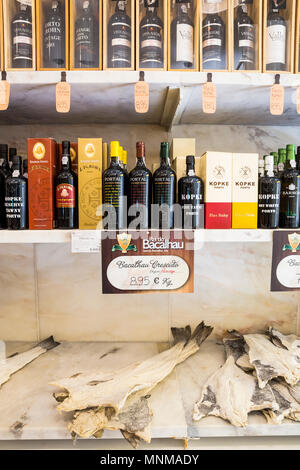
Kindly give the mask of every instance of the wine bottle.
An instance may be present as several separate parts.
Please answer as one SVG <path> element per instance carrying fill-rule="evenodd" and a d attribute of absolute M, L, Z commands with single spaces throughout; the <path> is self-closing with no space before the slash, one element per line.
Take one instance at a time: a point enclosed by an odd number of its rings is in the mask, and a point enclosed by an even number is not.
<path fill-rule="evenodd" d="M 145 162 L 145 146 L 144 142 L 137 142 L 136 146 L 137 160 L 135 168 L 133 168 L 129 174 L 129 209 L 130 221 L 134 221 L 135 217 L 139 217 L 140 224 L 134 228 L 143 229 L 151 228 L 151 212 L 152 190 L 152 175 L 149 169 L 147 169 Z"/>
<path fill-rule="evenodd" d="M 170 229 L 174 228 L 174 205 L 176 201 L 176 175 L 174 171 L 170 166 L 169 146 L 169 142 L 161 142 L 161 151 L 160 155 L 161 163 L 159 168 L 154 172 L 153 179 L 153 201 L 156 206 L 153 210 L 159 209 L 159 216 L 155 218 L 153 213 L 152 222 L 152 227 L 157 228 Z"/>
<path fill-rule="evenodd" d="M 56 178 L 56 223 L 58 229 L 72 229 L 77 228 L 78 224 L 78 179 L 76 174 L 71 170 L 70 141 L 62 141 L 62 148 L 61 169 Z"/>
<path fill-rule="evenodd" d="M 286 157 L 286 149 L 282 148 L 281 148 L 279 149 L 278 150 L 278 162 L 277 169 L 278 167 L 277 173 L 277 175 L 280 179 L 285 169 Z"/>
<path fill-rule="evenodd" d="M 115 12 L 109 20 L 108 27 L 108 66 L 112 68 L 131 68 L 131 20 L 126 11 L 127 0 L 117 0 L 116 3 Z"/>
<path fill-rule="evenodd" d="M 300 175 L 296 168 L 295 153 L 294 145 L 287 145 L 286 149 L 287 157 L 285 168 L 281 177 L 281 183 L 282 187 L 281 191 L 280 210 L 280 228 L 298 228 L 299 224 L 300 196 Z"/>
<path fill-rule="evenodd" d="M 194 61 L 194 24 L 189 14 L 190 6 L 191 2 L 188 0 L 176 0 L 177 10 L 176 15 L 171 24 L 171 67 L 177 69 L 185 69 L 192 68 Z"/>
<path fill-rule="evenodd" d="M 279 223 L 280 197 L 281 183 L 279 178 L 274 175 L 273 166 L 273 155 L 268 155 L 265 159 L 265 175 L 259 179 L 258 188 L 258 228 L 274 229 L 278 227 Z"/>
<path fill-rule="evenodd" d="M 202 43 L 203 65 L 203 69 L 224 69 L 226 65 L 225 48 L 225 25 L 223 20 L 217 12 L 212 12 L 207 14 L 202 23 Z M 205 3 L 210 4 L 219 4 L 221 0 L 205 0 Z"/>
<path fill-rule="evenodd" d="M 239 4 L 236 18 L 234 24 L 234 64 L 235 70 L 251 70 L 255 69 L 255 30 L 253 20 L 249 15 L 248 8 L 249 0 L 239 0 Z"/>
<path fill-rule="evenodd" d="M 204 227 L 204 188 L 203 181 L 195 175 L 195 156 L 186 156 L 186 175 L 178 180 L 178 194 L 179 202 L 182 207 L 183 227 L 185 229 L 195 229 Z"/>
<path fill-rule="evenodd" d="M 28 160 L 26 159 L 24 159 L 22 163 L 23 171 L 23 177 L 28 180 Z"/>
<path fill-rule="evenodd" d="M 12 168 L 13 158 L 16 154 L 17 156 L 17 149 L 12 147 L 10 147 L 9 150 L 9 165 L 10 169 Z"/>
<path fill-rule="evenodd" d="M 97 19 L 93 13 L 91 0 L 84 0 L 82 6 L 82 11 L 75 23 L 75 68 L 97 68 L 99 65 L 99 24 Z"/>
<path fill-rule="evenodd" d="M 270 0 L 270 10 L 267 17 L 266 42 L 266 70 L 282 71 L 286 71 L 286 51 L 287 27 L 286 22 L 282 16 L 280 15 L 278 5 L 280 0 Z"/>
<path fill-rule="evenodd" d="M 57 0 L 53 0 L 51 3 L 51 7 L 44 25 L 43 40 L 43 66 L 46 68 L 65 68 L 65 27 L 63 10 L 61 5 L 61 1 Z"/>
<path fill-rule="evenodd" d="M 27 180 L 22 175 L 22 158 L 19 156 L 13 156 L 12 174 L 7 177 L 5 185 L 5 204 L 7 227 L 10 230 L 23 230 L 27 228 Z"/>
<path fill-rule="evenodd" d="M 297 147 L 296 162 L 296 167 L 300 174 L 300 146 Z"/>
<path fill-rule="evenodd" d="M 32 60 L 32 18 L 31 7 L 23 3 L 20 3 L 18 12 L 14 17 L 11 24 L 12 55 L 12 68 L 32 68 L 33 65 Z"/>
<path fill-rule="evenodd" d="M 140 68 L 162 68 L 164 59 L 163 54 L 163 21 L 158 17 L 157 10 L 159 4 L 159 0 L 144 0 L 144 5 L 146 9 L 146 13 L 140 23 Z"/>
<path fill-rule="evenodd" d="M 5 197 L 6 183 L 6 179 L 11 175 L 11 171 L 9 166 L 8 157 L 8 145 L 4 144 L 0 144 L 0 229 L 6 229 L 7 225 L 5 205 Z"/>

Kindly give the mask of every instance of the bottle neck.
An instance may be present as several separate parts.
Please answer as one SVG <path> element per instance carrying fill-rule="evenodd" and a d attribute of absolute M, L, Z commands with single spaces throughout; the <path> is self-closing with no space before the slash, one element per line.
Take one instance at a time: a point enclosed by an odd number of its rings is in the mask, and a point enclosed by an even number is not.
<path fill-rule="evenodd" d="M 265 176 L 272 177 L 274 177 L 274 169 L 272 165 L 266 165 L 265 172 Z"/>
<path fill-rule="evenodd" d="M 61 167 L 62 170 L 65 171 L 70 170 L 71 166 L 71 160 L 70 155 L 66 154 L 62 156 Z"/>
<path fill-rule="evenodd" d="M 187 176 L 195 176 L 195 170 L 194 165 L 190 164 L 187 164 L 186 167 L 186 172 Z"/>
<path fill-rule="evenodd" d="M 116 6 L 115 11 L 118 12 L 125 12 L 126 8 L 126 4 L 125 0 L 121 0 L 116 2 Z"/>
<path fill-rule="evenodd" d="M 19 164 L 14 163 L 12 166 L 12 176 L 13 178 L 17 178 L 21 176 L 21 165 Z"/>
<path fill-rule="evenodd" d="M 170 158 L 168 153 L 164 152 L 162 152 L 160 157 L 161 161 L 161 165 L 164 166 L 170 166 Z"/>
<path fill-rule="evenodd" d="M 113 167 L 120 166 L 119 157 L 115 156 L 111 156 L 110 159 L 110 167 Z"/>
<path fill-rule="evenodd" d="M 137 166 L 143 167 L 147 166 L 145 164 L 145 157 L 143 156 L 137 156 Z"/>

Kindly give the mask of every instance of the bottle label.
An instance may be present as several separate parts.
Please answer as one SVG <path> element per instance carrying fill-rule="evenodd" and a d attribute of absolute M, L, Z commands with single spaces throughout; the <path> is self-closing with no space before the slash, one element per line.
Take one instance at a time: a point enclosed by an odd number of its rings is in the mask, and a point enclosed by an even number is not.
<path fill-rule="evenodd" d="M 181 62 L 188 62 L 193 63 L 193 53 L 194 35 L 193 26 L 186 24 L 182 23 L 177 25 L 176 38 L 176 61 Z"/>
<path fill-rule="evenodd" d="M 203 63 L 214 61 L 215 62 L 221 62 L 221 52 L 223 44 L 223 29 L 221 24 L 217 23 L 212 23 L 203 26 L 203 33 L 202 37 L 203 41 Z"/>
<path fill-rule="evenodd" d="M 103 183 L 104 195 L 104 199 L 103 204 L 111 205 L 116 208 L 122 207 L 122 199 L 121 197 L 124 193 L 124 174 L 119 175 L 105 176 Z"/>
<path fill-rule="evenodd" d="M 32 61 L 32 24 L 30 21 L 22 20 L 16 20 L 12 22 L 13 34 L 13 49 L 12 54 L 13 60 L 22 59 L 26 59 Z"/>
<path fill-rule="evenodd" d="M 75 208 L 75 187 L 72 185 L 64 183 L 60 184 L 56 187 L 56 207 L 59 208 Z"/>
<path fill-rule="evenodd" d="M 280 63 L 285 65 L 286 61 L 286 25 L 271 25 L 267 27 L 266 48 L 266 64 Z"/>
<path fill-rule="evenodd" d="M 146 206 L 150 203 L 149 198 L 150 193 L 149 188 L 150 183 L 149 180 L 149 174 L 142 176 L 135 176 L 130 178 L 130 205 L 137 204 L 142 204 Z"/>
<path fill-rule="evenodd" d="M 76 47 L 87 46 L 91 48 L 91 50 L 93 46 L 92 33 L 92 32 L 90 28 L 77 27 L 75 34 L 75 41 Z"/>
<path fill-rule="evenodd" d="M 118 61 L 124 62 L 124 66 L 129 66 L 131 63 L 131 24 L 126 23 L 122 22 L 116 22 L 111 24 L 112 32 L 111 44 L 112 46 L 112 57 L 111 61 L 114 62 L 120 62 Z"/>
<path fill-rule="evenodd" d="M 152 24 L 142 25 L 141 32 L 141 58 L 140 60 L 141 64 L 145 64 L 148 62 L 157 62 L 158 66 L 162 64 L 163 59 L 162 52 L 162 28 L 160 25 Z"/>
<path fill-rule="evenodd" d="M 6 215 L 7 219 L 21 219 L 24 215 L 25 202 L 23 198 L 19 196 L 12 196 L 10 197 L 6 196 L 5 199 L 5 203 Z"/>

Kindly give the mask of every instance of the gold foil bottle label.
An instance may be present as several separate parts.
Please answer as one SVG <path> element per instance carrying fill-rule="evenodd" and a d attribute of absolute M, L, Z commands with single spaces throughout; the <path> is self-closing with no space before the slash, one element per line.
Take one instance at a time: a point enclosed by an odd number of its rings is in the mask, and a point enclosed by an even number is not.
<path fill-rule="evenodd" d="M 282 85 L 278 84 L 274 84 L 271 88 L 270 95 L 270 113 L 273 115 L 281 115 L 283 114 L 284 106 L 284 89 Z"/>
<path fill-rule="evenodd" d="M 135 85 L 134 99 L 135 105 L 135 111 L 138 113 L 147 113 L 149 109 L 149 85 L 145 81 L 139 80 Z"/>
<path fill-rule="evenodd" d="M 7 110 L 8 106 L 9 106 L 10 90 L 10 83 L 9 83 L 5 80 L 1 80 L 0 83 L 0 110 L 2 111 Z"/>
<path fill-rule="evenodd" d="M 56 84 L 56 111 L 60 113 L 67 113 L 71 110 L 70 109 L 71 88 L 69 83 L 63 81 Z"/>
<path fill-rule="evenodd" d="M 216 86 L 211 82 L 207 82 L 203 84 L 202 89 L 202 109 L 204 113 L 212 114 L 216 112 Z"/>

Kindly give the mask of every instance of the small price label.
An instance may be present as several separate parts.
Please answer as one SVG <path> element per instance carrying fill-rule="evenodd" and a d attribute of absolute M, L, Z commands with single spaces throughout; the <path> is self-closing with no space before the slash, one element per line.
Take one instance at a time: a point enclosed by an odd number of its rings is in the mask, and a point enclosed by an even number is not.
<path fill-rule="evenodd" d="M 216 87 L 212 82 L 208 82 L 202 85 L 202 109 L 204 113 L 212 114 L 216 112 Z"/>
<path fill-rule="evenodd" d="M 7 110 L 9 104 L 10 92 L 10 84 L 5 80 L 1 80 L 0 83 L 0 110 Z"/>
<path fill-rule="evenodd" d="M 149 85 L 147 82 L 140 80 L 135 85 L 134 97 L 135 103 L 135 111 L 138 113 L 147 113 L 149 109 Z"/>
<path fill-rule="evenodd" d="M 101 231 L 95 230 L 91 231 L 85 230 L 83 234 L 81 231 L 77 232 L 72 232 L 72 253 L 99 253 L 101 244 Z"/>
<path fill-rule="evenodd" d="M 270 113 L 273 115 L 281 115 L 283 114 L 284 106 L 284 88 L 282 85 L 278 84 L 274 84 L 271 88 L 270 95 Z"/>
<path fill-rule="evenodd" d="M 56 86 L 56 111 L 60 113 L 67 113 L 70 111 L 70 107 L 71 89 L 70 84 L 66 82 L 58 82 Z"/>

